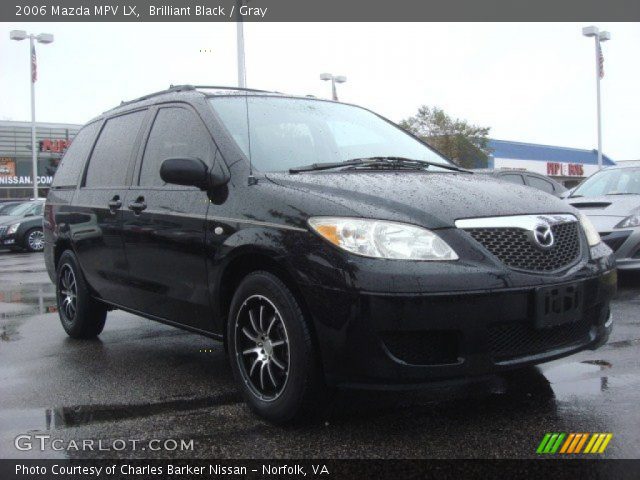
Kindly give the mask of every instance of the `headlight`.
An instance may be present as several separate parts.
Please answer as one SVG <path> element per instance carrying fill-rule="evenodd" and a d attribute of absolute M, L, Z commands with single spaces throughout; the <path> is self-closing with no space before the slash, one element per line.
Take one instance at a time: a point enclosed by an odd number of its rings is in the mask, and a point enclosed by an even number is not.
<path fill-rule="evenodd" d="M 636 213 L 627 217 L 617 224 L 614 228 L 627 228 L 640 226 L 640 213 Z"/>
<path fill-rule="evenodd" d="M 404 260 L 417 260 L 440 261 L 457 260 L 458 256 L 447 243 L 434 233 L 426 229 L 411 225 L 387 221 L 352 218 L 324 217 L 309 218 L 309 225 L 324 238 L 333 244 L 345 250 L 355 254 L 369 257 Z"/>
<path fill-rule="evenodd" d="M 8 235 L 15 234 L 17 231 L 20 225 L 20 223 L 16 223 L 9 226 L 6 233 Z"/>
<path fill-rule="evenodd" d="M 598 245 L 602 241 L 599 234 L 587 216 L 580 212 L 578 212 L 578 217 L 581 225 L 586 235 L 587 240 L 590 247 Z"/>

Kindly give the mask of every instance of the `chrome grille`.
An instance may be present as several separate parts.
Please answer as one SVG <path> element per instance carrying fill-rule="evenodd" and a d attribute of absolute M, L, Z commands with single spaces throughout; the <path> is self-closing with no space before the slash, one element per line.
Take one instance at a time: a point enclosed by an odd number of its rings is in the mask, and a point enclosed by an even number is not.
<path fill-rule="evenodd" d="M 578 260 L 581 250 L 579 223 L 573 219 L 572 221 L 548 222 L 554 239 L 553 245 L 548 248 L 541 248 L 536 243 L 533 236 L 533 229 L 522 228 L 518 226 L 491 226 L 479 228 L 469 228 L 465 229 L 471 236 L 506 265 L 511 268 L 528 271 L 549 272 L 570 266 Z"/>
<path fill-rule="evenodd" d="M 3 237 L 5 234 L 8 228 L 7 226 L 0 226 L 0 237 Z"/>

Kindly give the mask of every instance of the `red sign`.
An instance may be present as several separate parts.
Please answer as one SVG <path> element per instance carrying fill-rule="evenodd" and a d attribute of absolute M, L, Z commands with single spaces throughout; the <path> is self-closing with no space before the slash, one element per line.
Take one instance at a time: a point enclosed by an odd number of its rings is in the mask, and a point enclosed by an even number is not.
<path fill-rule="evenodd" d="M 47 139 L 40 141 L 40 152 L 64 153 L 71 143 L 71 140 L 61 139 L 51 140 L 53 139 Z"/>
<path fill-rule="evenodd" d="M 565 164 L 558 162 L 547 162 L 547 175 L 552 176 L 584 176 L 584 169 L 582 164 Z"/>

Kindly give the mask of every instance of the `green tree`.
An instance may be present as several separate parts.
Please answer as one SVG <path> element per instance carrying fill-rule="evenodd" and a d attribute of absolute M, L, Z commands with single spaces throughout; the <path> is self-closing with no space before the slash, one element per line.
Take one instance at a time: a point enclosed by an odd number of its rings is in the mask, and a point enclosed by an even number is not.
<path fill-rule="evenodd" d="M 421 106 L 416 115 L 405 119 L 400 122 L 401 127 L 417 136 L 434 148 L 442 153 L 458 165 L 467 168 L 487 167 L 489 154 L 488 141 L 489 127 L 482 127 L 470 124 L 465 120 L 451 118 L 442 109 L 435 107 Z"/>

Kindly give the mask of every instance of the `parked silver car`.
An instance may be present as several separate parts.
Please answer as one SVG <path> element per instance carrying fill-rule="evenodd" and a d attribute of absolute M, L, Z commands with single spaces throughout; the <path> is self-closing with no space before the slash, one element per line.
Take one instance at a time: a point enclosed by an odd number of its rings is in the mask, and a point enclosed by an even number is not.
<path fill-rule="evenodd" d="M 614 251 L 618 269 L 623 270 L 640 270 L 640 161 L 622 166 L 611 167 L 600 171 L 591 176 L 575 189 L 565 200 L 588 216 L 600 234 L 604 242 Z"/>

